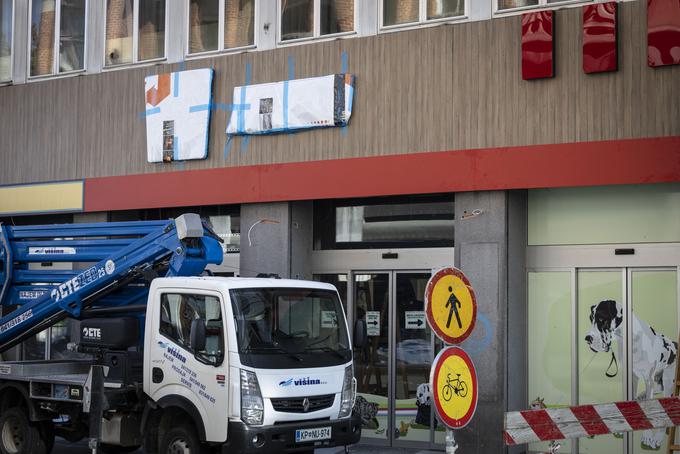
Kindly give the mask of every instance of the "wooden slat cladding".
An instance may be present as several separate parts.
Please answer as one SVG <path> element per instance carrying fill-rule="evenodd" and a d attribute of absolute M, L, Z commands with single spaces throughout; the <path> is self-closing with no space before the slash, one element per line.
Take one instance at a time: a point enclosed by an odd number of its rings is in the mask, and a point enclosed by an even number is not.
<path fill-rule="evenodd" d="M 337 128 L 250 138 L 247 148 L 243 148 L 243 138 L 234 138 L 229 155 L 224 155 L 228 112 L 218 110 L 212 115 L 209 159 L 178 164 L 147 164 L 145 146 L 145 121 L 138 116 L 144 109 L 143 83 L 146 75 L 178 69 L 178 65 L 144 67 L 0 88 L 0 184 L 62 180 L 176 170 L 264 164 L 436 151 L 680 135 L 680 66 L 651 69 L 646 64 L 646 1 L 620 3 L 619 30 L 619 72 L 585 76 L 581 67 L 581 8 L 561 10 L 556 15 L 556 78 L 523 82 L 520 71 L 521 17 L 516 16 L 474 23 L 447 25 L 362 38 L 338 40 L 185 62 L 186 68 L 215 67 L 215 102 L 231 104 L 233 87 L 244 83 L 246 63 L 252 64 L 252 84 L 283 80 L 288 77 L 288 56 L 294 58 L 296 79 L 340 72 L 342 51 L 348 54 L 349 70 L 357 76 L 353 117 L 345 132 Z"/>

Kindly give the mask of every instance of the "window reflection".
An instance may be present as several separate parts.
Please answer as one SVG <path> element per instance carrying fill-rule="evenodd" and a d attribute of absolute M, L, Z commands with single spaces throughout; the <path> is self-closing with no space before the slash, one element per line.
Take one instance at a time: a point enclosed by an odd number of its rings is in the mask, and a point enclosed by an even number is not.
<path fill-rule="evenodd" d="M 189 8 L 189 53 L 198 53 L 218 49 L 219 21 L 219 0 L 191 0 Z"/>
<path fill-rule="evenodd" d="M 310 37 L 313 37 L 314 25 L 314 0 L 281 0 L 281 41 Z"/>
<path fill-rule="evenodd" d="M 12 0 L 0 0 L 0 81 L 7 81 L 11 79 L 11 73 L 12 19 Z"/>
<path fill-rule="evenodd" d="M 132 41 L 133 31 L 133 7 L 132 0 L 107 0 L 106 40 L 106 65 L 111 65 L 128 63 L 132 63 L 132 51 L 133 45 Z"/>
<path fill-rule="evenodd" d="M 354 31 L 354 0 L 321 0 L 321 35 L 349 32 Z"/>
<path fill-rule="evenodd" d="M 138 58 L 140 61 L 158 58 L 162 58 L 165 54 L 165 0 L 139 0 L 139 27 Z"/>
<path fill-rule="evenodd" d="M 315 203 L 314 214 L 314 249 L 394 248 L 435 247 L 452 247 L 454 243 L 454 204 L 452 195 L 432 196 L 396 197 L 347 201 L 320 201 Z"/>
<path fill-rule="evenodd" d="M 60 54 L 59 67 L 59 72 L 65 72 L 84 69 L 85 18 L 85 0 L 71 0 L 67 1 L 62 1 L 60 15 L 60 35 L 59 50 Z"/>
<path fill-rule="evenodd" d="M 225 10 L 224 43 L 224 48 L 227 49 L 248 46 L 254 44 L 254 16 L 255 0 L 226 0 Z"/>

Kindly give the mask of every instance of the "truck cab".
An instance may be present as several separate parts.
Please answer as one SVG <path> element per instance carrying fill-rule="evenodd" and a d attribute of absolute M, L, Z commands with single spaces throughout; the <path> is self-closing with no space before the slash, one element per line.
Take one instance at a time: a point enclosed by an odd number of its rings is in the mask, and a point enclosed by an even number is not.
<path fill-rule="evenodd" d="M 262 278 L 173 277 L 153 279 L 148 297 L 144 339 L 144 378 L 143 389 L 149 400 L 143 420 L 147 448 L 161 452 L 200 452 L 190 445 L 219 447 L 224 452 L 305 452 L 315 448 L 353 444 L 360 439 L 360 419 L 351 416 L 357 387 L 353 374 L 351 343 L 344 312 L 336 290 L 332 285 L 308 281 Z M 168 423 L 167 411 L 175 411 L 183 417 Z"/>

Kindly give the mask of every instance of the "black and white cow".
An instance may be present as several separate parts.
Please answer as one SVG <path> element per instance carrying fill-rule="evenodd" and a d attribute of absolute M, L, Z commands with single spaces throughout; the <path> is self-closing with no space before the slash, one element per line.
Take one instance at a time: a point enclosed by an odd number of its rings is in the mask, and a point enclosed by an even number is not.
<path fill-rule="evenodd" d="M 661 334 L 656 333 L 654 329 L 632 313 L 633 379 L 633 389 L 637 390 L 639 379 L 645 383 L 645 391 L 636 397 L 640 400 L 651 399 L 657 391 L 668 397 L 672 394 L 678 345 Z M 613 300 L 605 300 L 591 307 L 590 319 L 592 326 L 585 340 L 593 352 L 607 352 L 611 351 L 612 340 L 616 339 L 618 357 L 622 357 L 623 308 Z M 650 449 L 658 449 L 663 442 L 665 429 L 643 431 L 641 443 Z"/>

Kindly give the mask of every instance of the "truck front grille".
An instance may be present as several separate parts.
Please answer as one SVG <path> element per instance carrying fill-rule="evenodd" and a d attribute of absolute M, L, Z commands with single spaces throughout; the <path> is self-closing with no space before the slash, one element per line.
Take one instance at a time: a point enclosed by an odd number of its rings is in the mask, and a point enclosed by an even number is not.
<path fill-rule="evenodd" d="M 284 398 L 272 398 L 271 400 L 273 407 L 277 412 L 298 413 L 305 413 L 312 412 L 329 408 L 333 405 L 335 398 L 334 394 L 306 397 Z M 307 400 L 307 404 L 305 406 L 305 400 Z"/>

